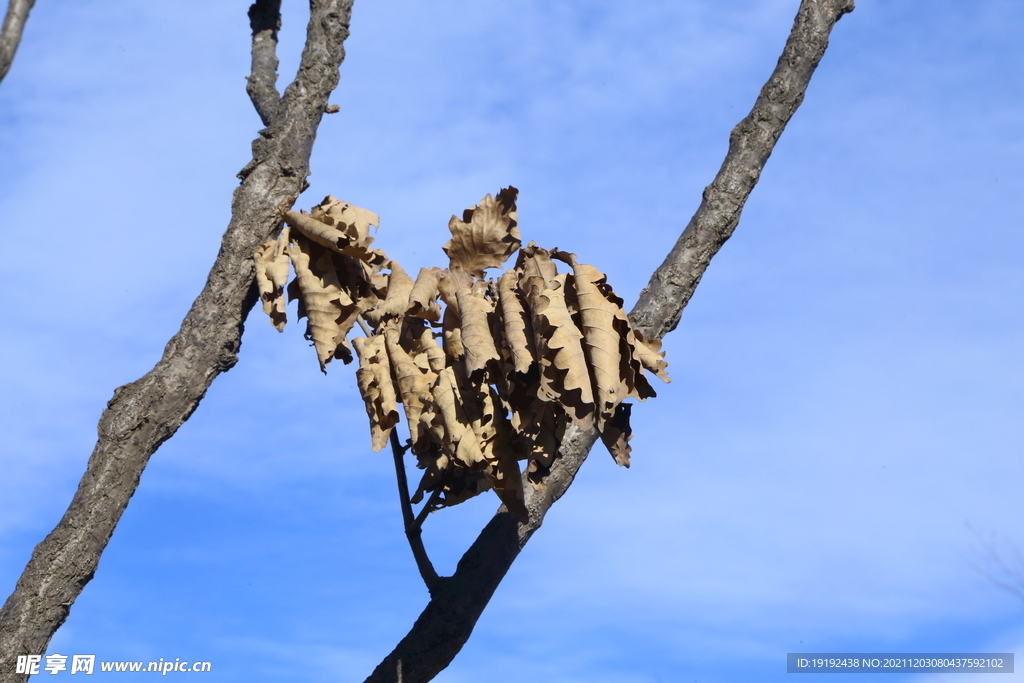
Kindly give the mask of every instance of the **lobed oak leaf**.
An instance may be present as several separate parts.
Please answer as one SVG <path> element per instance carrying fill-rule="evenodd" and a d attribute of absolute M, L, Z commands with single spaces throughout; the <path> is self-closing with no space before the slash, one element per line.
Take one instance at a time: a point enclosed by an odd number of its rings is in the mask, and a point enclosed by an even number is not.
<path fill-rule="evenodd" d="M 461 270 L 483 280 L 485 268 L 499 268 L 521 245 L 516 208 L 517 189 L 511 186 L 501 190 L 496 198 L 488 194 L 475 206 L 465 210 L 462 220 L 453 215 L 449 222 L 452 238 L 443 247 L 444 252 L 450 257 L 450 270 Z"/>
<path fill-rule="evenodd" d="M 291 210 L 285 212 L 283 216 L 285 222 L 316 243 L 338 253 L 345 254 L 364 262 L 376 269 L 386 266 L 389 259 L 383 251 L 372 249 L 368 246 L 374 240 L 369 234 L 369 226 L 379 224 L 379 218 L 373 213 L 334 199 L 337 204 L 332 206 L 330 212 L 315 206 L 313 215 Z"/>

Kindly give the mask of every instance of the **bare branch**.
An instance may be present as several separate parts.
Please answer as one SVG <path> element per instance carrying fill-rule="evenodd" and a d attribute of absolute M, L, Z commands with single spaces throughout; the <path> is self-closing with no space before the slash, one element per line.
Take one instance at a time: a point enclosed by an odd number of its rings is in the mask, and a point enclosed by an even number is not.
<path fill-rule="evenodd" d="M 246 90 L 264 125 L 269 126 L 277 114 L 280 103 L 280 95 L 276 88 L 278 61 L 276 50 L 278 39 L 278 32 L 281 26 L 280 0 L 257 0 L 248 10 L 252 35 L 252 50 L 251 71 Z"/>
<path fill-rule="evenodd" d="M 854 0 L 802 0 L 793 28 L 774 71 L 762 89 L 751 112 L 732 131 L 727 155 L 715 179 L 704 191 L 701 204 L 661 266 L 655 271 L 630 315 L 634 325 L 649 339 L 659 339 L 676 328 L 682 313 L 712 258 L 732 234 L 739 221 L 742 210 L 783 130 L 801 103 L 812 75 L 825 52 L 832 27 L 844 14 L 854 11 Z"/>
<path fill-rule="evenodd" d="M 713 183 L 705 189 L 703 201 L 664 263 L 655 272 L 629 317 L 648 339 L 660 338 L 674 328 L 710 261 L 736 228 L 742 209 L 782 131 L 802 101 L 812 75 L 826 49 L 831 30 L 840 17 L 854 9 L 853 0 L 802 0 L 791 32 L 775 70 L 762 89 L 750 114 L 732 131 L 728 153 Z M 510 566 L 541 523 L 550 506 L 565 493 L 597 438 L 597 431 L 569 428 L 542 491 L 529 487 L 525 493 L 529 519 L 520 523 L 502 506 L 460 561 L 454 576 L 444 580 L 410 631 L 367 679 L 365 683 L 393 683 L 399 661 L 405 683 L 424 683 L 431 680 L 450 663 L 468 639 L 477 620 Z"/>
<path fill-rule="evenodd" d="M 395 466 L 405 533 L 422 579 L 430 593 L 434 593 L 438 585 L 439 577 L 430 560 L 423 545 L 420 527 L 413 515 L 403 456 L 407 448 L 402 447 L 399 442 L 396 429 L 392 429 L 390 437 Z"/>
<path fill-rule="evenodd" d="M 1024 602 L 1024 557 L 1018 549 L 1012 546 L 1010 548 L 1012 559 L 1007 561 L 991 542 L 986 540 L 983 535 L 968 524 L 968 528 L 981 546 L 984 552 L 984 560 L 982 565 L 971 561 L 971 566 L 997 587 L 1010 593 Z"/>
<path fill-rule="evenodd" d="M 4 79 L 11 66 L 22 36 L 24 25 L 36 0 L 10 0 L 0 33 L 0 83 Z"/>
<path fill-rule="evenodd" d="M 239 175 L 242 182 L 233 195 L 231 219 L 205 286 L 154 368 L 139 380 L 117 389 L 98 423 L 99 438 L 74 498 L 58 526 L 37 546 L 12 595 L 0 611 L 0 669 L 6 681 L 23 681 L 28 677 L 14 673 L 14 657 L 19 654 L 43 654 L 52 635 L 66 619 L 72 605 L 97 568 L 100 557 L 137 486 L 151 454 L 188 419 L 215 378 L 236 363 L 244 322 L 256 299 L 253 252 L 281 222 L 283 212 L 290 208 L 307 183 L 310 152 L 330 93 L 337 86 L 353 0 L 312 0 L 305 48 L 295 81 L 288 87 L 280 104 L 280 113 L 253 144 L 253 159 Z"/>

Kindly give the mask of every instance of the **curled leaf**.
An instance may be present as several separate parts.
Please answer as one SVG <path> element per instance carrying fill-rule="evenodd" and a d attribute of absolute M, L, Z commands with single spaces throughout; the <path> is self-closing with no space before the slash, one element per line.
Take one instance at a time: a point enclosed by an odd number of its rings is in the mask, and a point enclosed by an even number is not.
<path fill-rule="evenodd" d="M 325 223 L 336 227 L 345 234 L 352 245 L 368 249 L 374 239 L 370 234 L 370 226 L 379 227 L 380 220 L 378 215 L 368 210 L 353 205 L 329 195 L 320 204 L 311 210 L 312 217 Z"/>
<path fill-rule="evenodd" d="M 440 307 L 436 302 L 438 295 L 439 284 L 444 272 L 439 268 L 434 267 L 430 268 L 421 268 L 408 299 L 408 306 L 407 315 L 421 318 L 435 322 L 440 320 Z"/>
<path fill-rule="evenodd" d="M 379 219 L 376 214 L 336 199 L 329 196 L 320 207 L 315 207 L 312 214 L 290 210 L 285 212 L 283 217 L 286 223 L 299 231 L 312 241 L 336 252 L 348 255 L 366 263 L 377 269 L 387 264 L 388 258 L 384 252 L 368 247 L 373 240 L 369 233 L 369 226 L 379 224 Z"/>
<path fill-rule="evenodd" d="M 386 348 L 399 389 L 400 399 L 404 408 L 413 443 L 419 441 L 420 417 L 424 410 L 431 402 L 430 388 L 435 378 L 432 373 L 426 373 L 416 364 L 400 343 L 400 332 L 393 323 L 384 327 L 384 333 Z"/>
<path fill-rule="evenodd" d="M 483 371 L 489 362 L 499 360 L 499 356 L 492 336 L 488 316 L 493 312 L 493 304 L 489 301 L 475 288 L 462 287 L 456 292 L 461 322 L 461 340 L 465 355 L 466 371 L 472 377 Z"/>
<path fill-rule="evenodd" d="M 390 363 L 386 353 L 384 336 L 376 335 L 370 338 L 357 337 L 353 341 L 361 365 L 356 372 L 358 386 L 365 403 L 370 422 L 372 445 L 374 451 L 379 452 L 387 444 L 391 430 L 399 421 L 396 392 L 392 380 Z"/>
<path fill-rule="evenodd" d="M 511 354 L 514 371 L 523 374 L 527 373 L 535 359 L 535 350 L 532 327 L 517 288 L 518 273 L 514 270 L 508 270 L 499 279 L 497 288 L 504 330 L 504 339 Z"/>
<path fill-rule="evenodd" d="M 616 323 L 616 318 L 629 322 L 620 306 L 607 298 L 600 288 L 606 281 L 605 275 L 592 266 L 577 263 L 573 259 L 574 281 L 584 336 L 584 349 L 588 360 L 597 402 L 598 429 L 603 429 L 605 420 L 611 419 L 616 408 L 625 396 L 622 378 L 620 346 L 621 335 Z"/>
<path fill-rule="evenodd" d="M 392 261 L 388 264 L 391 271 L 388 279 L 387 294 L 384 302 L 374 310 L 372 316 L 366 316 L 376 324 L 390 317 L 398 317 L 404 315 L 408 308 L 409 296 L 414 284 L 412 280 L 397 262 Z"/>
<path fill-rule="evenodd" d="M 538 395 L 542 399 L 560 401 L 575 420 L 582 421 L 593 409 L 593 394 L 585 356 L 582 347 L 583 335 L 576 326 L 565 304 L 566 274 L 555 276 L 550 288 L 545 288 L 541 277 L 531 277 L 527 282 L 529 289 L 527 295 L 531 309 L 541 366 L 541 377 Z"/>
<path fill-rule="evenodd" d="M 617 464 L 628 468 L 630 464 L 630 458 L 631 448 L 628 443 L 632 436 L 632 432 L 630 424 L 631 404 L 621 402 L 616 408 L 613 417 L 605 422 L 601 435 L 602 440 Z"/>
<path fill-rule="evenodd" d="M 308 320 L 306 337 L 313 341 L 322 372 L 326 372 L 326 366 L 332 358 L 339 357 L 347 363 L 351 361 L 351 353 L 347 345 L 346 334 L 354 324 L 360 309 L 341 287 L 330 253 L 321 249 L 300 238 L 288 246 L 287 250 L 294 268 L 302 303 L 300 315 L 304 313 Z"/>
<path fill-rule="evenodd" d="M 286 250 L 289 240 L 289 229 L 285 227 L 277 239 L 268 240 L 259 248 L 254 256 L 256 271 L 256 279 L 263 310 L 271 319 L 273 325 L 280 333 L 284 329 L 287 319 L 285 307 L 284 292 L 289 272 L 289 260 Z"/>
<path fill-rule="evenodd" d="M 638 330 L 634 330 L 635 342 L 632 343 L 633 351 L 645 369 L 649 370 L 665 383 L 671 382 L 666 370 L 668 363 L 664 361 L 664 352 L 660 352 L 662 342 L 658 339 L 647 341 Z"/>

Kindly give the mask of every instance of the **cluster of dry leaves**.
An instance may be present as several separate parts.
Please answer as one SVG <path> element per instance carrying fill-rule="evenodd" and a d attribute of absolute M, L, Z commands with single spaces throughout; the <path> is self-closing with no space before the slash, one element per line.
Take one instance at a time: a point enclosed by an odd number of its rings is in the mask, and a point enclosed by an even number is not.
<path fill-rule="evenodd" d="M 398 403 L 403 406 L 411 437 L 411 447 L 424 474 L 412 502 L 429 495 L 429 509 L 453 505 L 492 487 L 511 512 L 525 516 L 523 479 L 541 487 L 567 425 L 596 426 L 617 464 L 629 466 L 630 406 L 623 399 L 655 397 L 644 370 L 669 382 L 659 342 L 646 341 L 631 326 L 619 299 L 596 268 L 577 262 L 575 254 L 521 244 L 516 211 L 517 190 L 509 186 L 449 221 L 452 238 L 443 248 L 450 260 L 449 269 L 423 268 L 414 280 L 382 251 L 371 247 L 370 227 L 379 225 L 378 215 L 329 196 L 309 214 L 288 211 L 279 237 L 263 244 L 254 257 L 263 308 L 279 331 L 286 323 L 285 296 L 299 302 L 298 318 L 307 317 L 306 338 L 313 342 L 322 371 L 334 357 L 348 363 L 354 358 L 347 337 L 359 321 L 369 333 L 352 340 L 359 359 L 357 381 L 368 412 L 374 451 L 381 451 L 399 420 Z M 485 269 L 498 268 L 518 251 L 516 265 L 495 279 L 486 279 Z M 290 262 L 296 277 L 287 286 Z M 564 264 L 569 272 L 559 273 L 557 263 Z"/>

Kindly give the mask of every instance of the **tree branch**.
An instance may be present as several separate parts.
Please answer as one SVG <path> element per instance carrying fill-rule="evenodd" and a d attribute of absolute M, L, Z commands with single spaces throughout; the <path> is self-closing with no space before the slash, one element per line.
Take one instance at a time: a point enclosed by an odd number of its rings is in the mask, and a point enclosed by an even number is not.
<path fill-rule="evenodd" d="M 433 595 L 438 585 L 439 577 L 428 556 L 422 541 L 421 530 L 413 514 L 403 456 L 407 448 L 403 448 L 399 442 L 396 429 L 392 429 L 390 437 L 395 466 L 405 533 L 418 568 L 420 574 L 429 592 Z"/>
<path fill-rule="evenodd" d="M 276 88 L 278 61 L 276 54 L 276 48 L 278 41 L 278 32 L 281 26 L 280 0 L 257 0 L 248 10 L 252 35 L 252 49 L 251 74 L 248 78 L 246 91 L 265 126 L 269 126 L 277 114 L 281 98 Z"/>
<path fill-rule="evenodd" d="M 629 318 L 647 339 L 660 339 L 674 328 L 711 260 L 734 231 L 744 205 L 780 135 L 802 101 L 812 75 L 828 45 L 828 38 L 835 23 L 854 8 L 853 0 L 802 0 L 791 32 L 775 70 L 762 89 L 750 114 L 733 129 L 727 155 L 713 182 L 705 190 L 701 204 L 663 264 L 654 273 Z M 582 431 L 572 426 L 566 433 L 543 490 L 526 488 L 527 522 L 519 522 L 502 506 L 459 562 L 455 575 L 443 582 L 409 632 L 372 673 L 365 683 L 392 683 L 400 665 L 405 683 L 428 682 L 449 664 L 469 638 L 477 620 L 516 557 L 541 524 L 550 506 L 564 494 L 597 439 L 596 429 Z"/>
<path fill-rule="evenodd" d="M 4 79 L 12 63 L 21 39 L 25 23 L 36 0 L 10 0 L 0 33 L 0 83 Z"/>
<path fill-rule="evenodd" d="M 233 195 L 231 219 L 206 283 L 156 366 L 138 381 L 117 388 L 98 424 L 99 438 L 74 498 L 57 527 L 37 546 L 13 593 L 0 611 L 0 673 L 5 681 L 24 681 L 28 676 L 13 674 L 16 654 L 43 654 L 52 635 L 66 619 L 72 605 L 97 568 L 100 557 L 137 486 L 151 454 L 189 418 L 215 377 L 235 365 L 245 318 L 255 302 L 253 252 L 281 222 L 281 217 L 305 188 L 311 150 L 328 97 L 338 82 L 353 0 L 312 0 L 305 47 L 296 78 L 281 98 L 279 113 L 253 144 L 253 159 L 238 176 L 243 180 Z"/>

